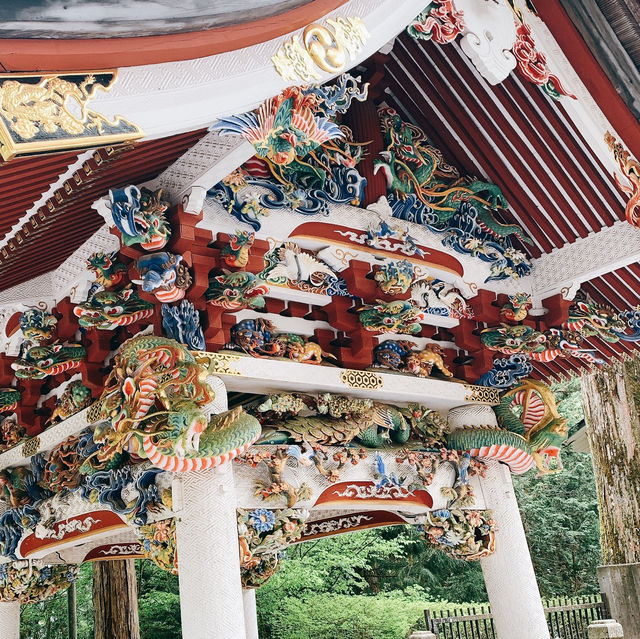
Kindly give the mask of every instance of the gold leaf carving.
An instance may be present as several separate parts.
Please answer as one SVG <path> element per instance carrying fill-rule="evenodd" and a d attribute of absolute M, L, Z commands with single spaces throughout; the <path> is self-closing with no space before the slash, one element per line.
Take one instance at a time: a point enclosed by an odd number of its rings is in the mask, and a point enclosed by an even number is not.
<path fill-rule="evenodd" d="M 283 79 L 294 82 L 300 79 L 308 82 L 320 80 L 321 76 L 317 68 L 330 73 L 337 73 L 344 69 L 347 61 L 347 56 L 353 60 L 362 49 L 369 36 L 366 28 L 360 17 L 339 17 L 335 19 L 326 19 L 325 24 L 313 23 L 305 28 L 301 37 L 297 34 L 292 36 L 290 40 L 284 42 L 272 58 L 276 70 Z"/>
<path fill-rule="evenodd" d="M 22 449 L 22 455 L 26 458 L 30 457 L 34 455 L 39 451 L 41 442 L 39 437 L 34 437 L 24 442 Z"/>
<path fill-rule="evenodd" d="M 51 150 L 102 146 L 142 137 L 143 133 L 137 126 L 118 116 L 112 120 L 89 108 L 88 104 L 99 90 L 106 91 L 111 89 L 116 79 L 116 71 L 100 71 L 102 72 L 58 75 L 0 75 L 0 152 L 5 160 L 18 155 L 24 155 Z"/>

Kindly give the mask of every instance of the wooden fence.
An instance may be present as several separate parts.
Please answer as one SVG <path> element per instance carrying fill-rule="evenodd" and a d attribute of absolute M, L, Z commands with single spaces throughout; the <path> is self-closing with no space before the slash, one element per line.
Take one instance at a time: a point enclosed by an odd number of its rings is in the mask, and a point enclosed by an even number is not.
<path fill-rule="evenodd" d="M 608 618 L 606 605 L 600 594 L 573 598 L 556 598 L 542 601 L 552 639 L 586 639 L 588 625 L 594 620 Z M 435 611 L 425 610 L 426 627 L 440 639 L 496 639 L 493 623 L 493 618 L 488 605 Z"/>

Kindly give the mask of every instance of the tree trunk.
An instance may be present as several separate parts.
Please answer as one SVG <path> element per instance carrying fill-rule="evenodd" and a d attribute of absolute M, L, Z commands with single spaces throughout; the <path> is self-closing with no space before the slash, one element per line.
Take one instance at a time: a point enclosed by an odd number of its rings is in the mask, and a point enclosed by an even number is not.
<path fill-rule="evenodd" d="M 134 559 L 94 562 L 93 569 L 94 639 L 140 639 L 136 580 L 135 563 Z"/>
<path fill-rule="evenodd" d="M 72 582 L 67 591 L 68 624 L 68 639 L 77 639 L 77 599 L 76 582 Z"/>
<path fill-rule="evenodd" d="M 640 562 L 640 451 L 640 359 L 615 363 L 582 379 L 582 390 L 585 418 L 597 485 L 600 517 L 602 554 L 605 564 L 630 564 Z"/>

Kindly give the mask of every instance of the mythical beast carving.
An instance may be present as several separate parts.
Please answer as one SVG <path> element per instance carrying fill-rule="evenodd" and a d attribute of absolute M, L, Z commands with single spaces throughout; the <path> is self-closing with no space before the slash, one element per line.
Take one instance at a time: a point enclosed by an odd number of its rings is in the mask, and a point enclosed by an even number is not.
<path fill-rule="evenodd" d="M 93 440 L 101 446 L 95 454 L 101 462 L 124 451 L 148 458 L 157 468 L 178 472 L 202 469 L 218 465 L 245 451 L 260 435 L 260 426 L 256 419 L 237 409 L 209 418 L 205 412 L 206 406 L 213 400 L 214 394 L 206 379 L 207 367 L 182 345 L 170 339 L 142 334 L 125 342 L 115 358 L 114 367 L 105 384 L 105 388 L 99 402 L 99 419 L 107 421 L 96 428 Z"/>

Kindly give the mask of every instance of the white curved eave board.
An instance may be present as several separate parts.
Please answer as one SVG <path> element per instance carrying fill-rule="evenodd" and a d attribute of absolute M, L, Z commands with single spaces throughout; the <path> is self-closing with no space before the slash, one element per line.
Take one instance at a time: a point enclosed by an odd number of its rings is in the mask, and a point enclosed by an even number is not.
<path fill-rule="evenodd" d="M 91 102 L 91 108 L 110 118 L 120 115 L 143 129 L 146 139 L 157 138 L 208 127 L 221 116 L 242 113 L 253 109 L 266 99 L 275 95 L 292 83 L 282 79 L 276 70 L 271 59 L 285 40 L 289 40 L 293 34 L 302 34 L 301 29 L 287 35 L 239 50 L 192 60 L 122 68 L 118 70 L 118 76 L 114 88 L 108 93 L 99 93 Z M 329 17 L 360 17 L 369 32 L 369 38 L 356 59 L 349 60 L 343 71 L 353 68 L 376 52 L 405 28 L 424 8 L 425 0 L 352 0 L 338 9 L 327 14 L 320 22 Z M 323 83 L 335 76 L 316 67 Z M 309 84 L 301 80 L 295 84 Z"/>

